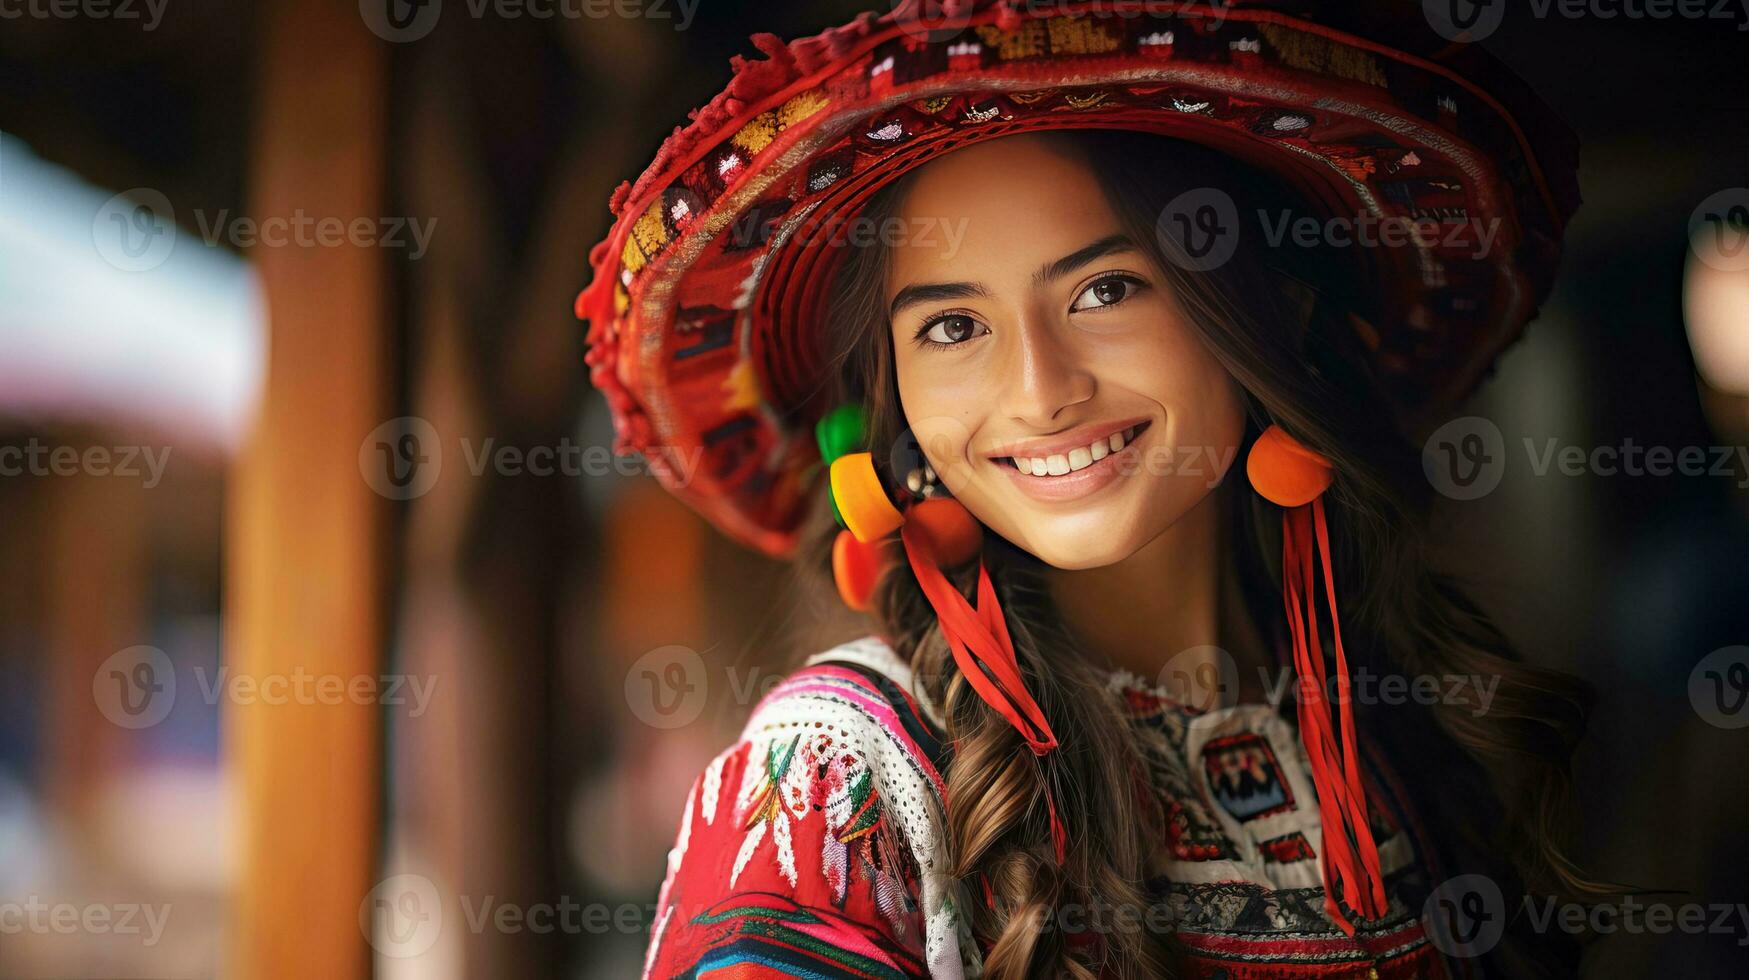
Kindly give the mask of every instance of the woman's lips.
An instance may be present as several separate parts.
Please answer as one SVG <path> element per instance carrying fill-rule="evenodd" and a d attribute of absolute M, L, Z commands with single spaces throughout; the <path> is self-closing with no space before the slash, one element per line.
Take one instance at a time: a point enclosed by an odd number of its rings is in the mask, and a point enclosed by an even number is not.
<path fill-rule="evenodd" d="M 1067 451 L 1041 456 L 1001 457 L 995 461 L 1023 492 L 1041 500 L 1060 500 L 1081 497 L 1103 488 L 1123 475 L 1126 469 L 1118 464 L 1135 459 L 1137 441 L 1144 437 L 1151 423 L 1143 421 Z"/>

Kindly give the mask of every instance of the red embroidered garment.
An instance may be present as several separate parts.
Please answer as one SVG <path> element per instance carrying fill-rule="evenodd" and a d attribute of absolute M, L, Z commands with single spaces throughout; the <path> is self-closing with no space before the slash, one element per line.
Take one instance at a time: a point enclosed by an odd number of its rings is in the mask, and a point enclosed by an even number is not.
<path fill-rule="evenodd" d="M 872 638 L 819 654 L 760 701 L 737 743 L 715 758 L 691 787 L 659 899 L 645 975 L 651 978 L 960 978 L 980 975 L 981 954 L 958 904 L 979 899 L 947 878 L 939 718 L 912 690 L 909 668 Z M 1385 916 L 1348 937 L 1327 917 L 1318 850 L 1322 843 L 1319 809 L 1305 752 L 1292 725 L 1272 706 L 1252 703 L 1197 713 L 1132 675 L 1111 675 L 1110 691 L 1126 708 L 1149 765 L 1144 804 L 1157 807 L 1164 830 L 1148 886 L 1153 904 L 1140 921 L 1172 930 L 1187 952 L 1178 975 L 1193 978 L 1449 977 L 1454 971 L 1428 939 L 1421 917 L 1428 882 L 1396 802 L 1378 786 L 1370 795 L 1388 902 Z"/>

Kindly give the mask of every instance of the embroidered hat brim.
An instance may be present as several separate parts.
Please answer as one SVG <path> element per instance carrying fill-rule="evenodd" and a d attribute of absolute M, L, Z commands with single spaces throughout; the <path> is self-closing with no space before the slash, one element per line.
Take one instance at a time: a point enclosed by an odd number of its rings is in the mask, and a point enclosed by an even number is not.
<path fill-rule="evenodd" d="M 1354 329 L 1410 429 L 1467 393 L 1521 332 L 1550 288 L 1563 229 L 1578 205 L 1576 144 L 1570 132 L 1515 78 L 1475 46 L 1449 42 L 1424 21 L 1292 0 L 1210 4 L 1148 0 L 1036 3 L 905 1 L 896 11 L 787 44 L 768 34 L 753 39 L 768 60 L 736 63 L 732 84 L 665 143 L 650 169 L 613 195 L 614 226 L 590 256 L 595 279 L 578 297 L 576 314 L 589 321 L 587 362 L 614 415 L 617 452 L 643 454 L 663 484 L 732 537 L 774 555 L 791 551 L 819 470 L 811 423 L 824 408 L 821 339 L 828 285 L 845 249 L 824 246 L 871 193 L 906 170 L 971 142 L 1032 130 L 1106 128 L 1153 132 L 1207 145 L 1278 176 L 1327 215 L 1425 230 L 1401 246 L 1369 250 L 1364 273 L 1372 305 Z"/>

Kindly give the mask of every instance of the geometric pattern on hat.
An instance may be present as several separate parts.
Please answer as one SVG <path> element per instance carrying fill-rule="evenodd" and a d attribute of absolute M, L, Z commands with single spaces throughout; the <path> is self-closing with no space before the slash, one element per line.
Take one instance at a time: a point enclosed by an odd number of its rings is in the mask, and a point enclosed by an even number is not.
<path fill-rule="evenodd" d="M 1473 236 L 1364 251 L 1370 308 L 1354 326 L 1379 378 L 1410 424 L 1466 395 L 1523 330 L 1550 289 L 1564 227 L 1579 203 L 1573 135 L 1519 81 L 1477 47 L 1446 42 L 1412 9 L 1392 17 L 1372 5 L 1260 0 L 1213 5 L 1139 0 L 1090 3 L 908 2 L 798 42 L 756 35 L 764 60 L 735 59 L 731 85 L 669 138 L 645 173 L 613 194 L 614 225 L 590 255 L 594 280 L 577 298 L 577 314 L 588 322 L 588 365 L 613 414 L 618 452 L 643 454 L 662 483 L 730 536 L 773 555 L 788 553 L 822 474 L 811 426 L 822 409 L 821 335 L 828 285 L 845 249 L 824 245 L 872 192 L 907 170 L 960 146 L 1012 133 L 1053 129 L 1130 129 L 1200 143 L 1267 170 L 1330 216 L 1488 227 L 1495 237 L 1484 252 Z"/>

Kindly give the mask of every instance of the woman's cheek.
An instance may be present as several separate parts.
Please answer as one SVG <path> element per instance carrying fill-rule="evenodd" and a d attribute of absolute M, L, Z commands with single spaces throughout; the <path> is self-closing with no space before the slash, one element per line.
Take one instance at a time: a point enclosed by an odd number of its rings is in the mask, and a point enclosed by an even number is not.
<path fill-rule="evenodd" d="M 953 386 L 966 384 L 949 373 L 938 379 L 916 374 L 907 377 L 902 372 L 899 387 L 901 408 L 910 433 L 922 449 L 925 457 L 951 492 L 966 485 L 971 477 L 967 453 L 972 432 L 978 421 L 972 414 L 983 401 L 974 393 L 964 393 Z"/>
<path fill-rule="evenodd" d="M 918 433 L 922 420 L 939 419 L 953 420 L 959 431 L 965 431 L 983 407 L 994 403 L 995 393 L 987 372 L 970 353 L 923 351 L 910 355 L 909 363 L 901 362 L 897 365 L 899 393 L 902 407 L 914 433 Z"/>

